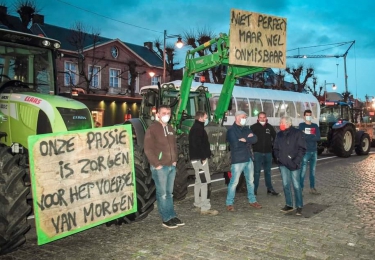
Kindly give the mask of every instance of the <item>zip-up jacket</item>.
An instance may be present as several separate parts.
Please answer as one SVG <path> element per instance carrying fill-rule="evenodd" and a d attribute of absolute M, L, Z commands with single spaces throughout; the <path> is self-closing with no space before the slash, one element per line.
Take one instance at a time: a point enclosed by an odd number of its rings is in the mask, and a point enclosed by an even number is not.
<path fill-rule="evenodd" d="M 292 171 L 300 169 L 301 162 L 306 152 L 306 143 L 304 137 L 304 133 L 298 129 L 291 127 L 283 131 L 278 132 L 274 144 L 274 154 L 277 159 L 279 164 L 286 167 Z"/>
<path fill-rule="evenodd" d="M 304 122 L 303 122 L 299 124 L 299 129 L 305 133 L 306 149 L 307 152 L 317 152 L 317 141 L 319 141 L 321 137 L 319 127 L 316 123 L 307 124 Z"/>
<path fill-rule="evenodd" d="M 150 165 L 154 166 L 155 168 L 159 166 L 171 166 L 175 162 L 177 162 L 177 150 L 176 135 L 174 130 L 169 124 L 165 127 L 159 122 L 155 122 L 150 125 L 145 134 L 144 145 L 144 151 L 149 161 Z"/>
<path fill-rule="evenodd" d="M 257 142 L 257 136 L 253 134 L 252 138 L 247 136 L 253 131 L 247 126 L 240 126 L 234 123 L 232 127 L 227 131 L 227 140 L 230 144 L 231 156 L 231 162 L 232 164 L 248 162 L 250 161 L 250 158 L 252 158 L 251 145 Z M 245 138 L 246 142 L 238 141 L 242 138 Z"/>
<path fill-rule="evenodd" d="M 211 155 L 210 144 L 208 140 L 208 136 L 204 128 L 204 122 L 200 122 L 199 120 L 195 120 L 195 121 L 189 132 L 189 152 L 190 160 L 204 160 L 210 157 Z"/>
<path fill-rule="evenodd" d="M 251 126 L 251 129 L 256 136 L 257 136 L 258 140 L 252 147 L 253 147 L 253 152 L 266 153 L 272 153 L 272 146 L 276 136 L 276 132 L 273 126 L 268 123 L 264 125 L 262 125 L 258 122 Z"/>

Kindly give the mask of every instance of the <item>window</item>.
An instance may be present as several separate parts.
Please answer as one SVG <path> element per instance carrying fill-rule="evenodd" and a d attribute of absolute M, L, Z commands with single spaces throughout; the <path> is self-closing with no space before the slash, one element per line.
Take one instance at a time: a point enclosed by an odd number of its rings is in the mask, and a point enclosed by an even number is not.
<path fill-rule="evenodd" d="M 263 111 L 262 110 L 262 108 L 261 101 L 258 99 L 249 99 L 251 108 L 251 116 L 258 116 L 259 112 Z"/>
<path fill-rule="evenodd" d="M 311 102 L 312 117 L 313 119 L 317 118 L 317 116 L 318 112 L 317 112 L 319 104 L 317 103 L 315 103 Z"/>
<path fill-rule="evenodd" d="M 157 85 L 158 82 L 160 82 L 160 76 L 155 76 L 151 78 L 151 85 Z"/>
<path fill-rule="evenodd" d="M 236 98 L 237 104 L 237 111 L 243 111 L 247 114 L 249 115 L 249 106 L 247 98 Z"/>
<path fill-rule="evenodd" d="M 99 88 L 100 86 L 100 67 L 96 66 L 89 66 L 88 77 L 90 80 L 91 78 L 90 87 L 93 88 Z"/>
<path fill-rule="evenodd" d="M 274 100 L 275 116 L 276 117 L 280 117 L 278 118 L 285 116 L 285 106 L 283 102 L 284 101 L 278 100 Z"/>
<path fill-rule="evenodd" d="M 305 107 L 303 102 L 297 101 L 296 104 L 297 114 L 297 118 L 299 118 L 303 119 L 304 117 L 304 115 Z"/>
<path fill-rule="evenodd" d="M 284 101 L 285 108 L 286 114 L 286 115 L 291 117 L 294 118 L 296 117 L 296 113 L 294 103 L 293 101 Z"/>
<path fill-rule="evenodd" d="M 77 85 L 78 81 L 78 74 L 77 69 L 78 65 L 75 63 L 66 61 L 64 66 L 65 68 L 64 72 L 65 70 L 64 85 L 66 86 Z"/>
<path fill-rule="evenodd" d="M 109 69 L 109 85 L 110 87 L 119 88 L 121 84 L 120 82 L 120 78 L 119 78 L 121 71 L 118 69 Z"/>
<path fill-rule="evenodd" d="M 263 112 L 265 112 L 267 117 L 273 117 L 274 115 L 273 103 L 272 100 L 262 100 L 263 106 Z"/>
<path fill-rule="evenodd" d="M 217 105 L 217 104 L 219 97 L 215 96 L 209 99 L 210 102 L 211 112 L 214 113 L 216 109 Z"/>
<path fill-rule="evenodd" d="M 229 110 L 228 113 L 229 116 L 234 116 L 236 112 L 235 98 L 233 97 L 232 96 L 231 103 L 232 105 L 230 110 L 228 109 Z"/>

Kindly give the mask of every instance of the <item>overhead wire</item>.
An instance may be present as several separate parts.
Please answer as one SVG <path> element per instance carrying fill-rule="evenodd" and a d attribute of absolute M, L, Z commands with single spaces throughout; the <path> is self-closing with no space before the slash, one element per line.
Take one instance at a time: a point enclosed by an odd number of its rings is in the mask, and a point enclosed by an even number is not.
<path fill-rule="evenodd" d="M 131 26 L 141 29 L 150 31 L 160 33 L 165 33 L 163 32 L 151 29 L 136 25 L 122 21 L 106 16 L 89 10 L 72 4 L 65 1 L 59 0 L 55 0 L 57 1 L 73 7 L 84 11 L 110 20 Z"/>

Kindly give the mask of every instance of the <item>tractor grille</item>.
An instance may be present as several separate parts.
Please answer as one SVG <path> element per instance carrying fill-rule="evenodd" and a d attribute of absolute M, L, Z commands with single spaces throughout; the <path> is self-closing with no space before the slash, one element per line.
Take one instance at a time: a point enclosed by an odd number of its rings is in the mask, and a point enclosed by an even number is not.
<path fill-rule="evenodd" d="M 327 137 L 330 129 L 330 126 L 326 123 L 324 123 L 320 122 L 319 127 L 320 133 L 322 138 L 323 137 Z"/>
<path fill-rule="evenodd" d="M 213 151 L 222 150 L 220 151 L 226 150 L 226 134 L 227 130 L 225 127 L 217 126 L 206 126 L 205 129 L 207 133 L 209 142 L 211 147 L 210 146 L 211 151 Z"/>

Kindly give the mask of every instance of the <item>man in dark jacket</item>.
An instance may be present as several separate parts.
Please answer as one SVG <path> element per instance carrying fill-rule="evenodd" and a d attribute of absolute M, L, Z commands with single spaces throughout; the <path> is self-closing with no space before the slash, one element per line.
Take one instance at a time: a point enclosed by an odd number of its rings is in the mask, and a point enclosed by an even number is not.
<path fill-rule="evenodd" d="M 274 143 L 274 154 L 278 161 L 279 167 L 281 173 L 286 204 L 280 211 L 287 212 L 293 210 L 293 202 L 291 185 L 293 186 L 295 199 L 295 203 L 297 208 L 296 215 L 302 215 L 303 202 L 302 195 L 302 191 L 300 183 L 300 169 L 302 160 L 306 152 L 306 144 L 303 132 L 296 128 L 292 127 L 292 119 L 287 116 L 281 118 L 280 123 L 280 132 L 278 132 Z"/>
<path fill-rule="evenodd" d="M 245 126 L 247 119 L 247 114 L 243 111 L 237 111 L 235 114 L 235 121 L 232 127 L 227 131 L 227 140 L 230 144 L 231 156 L 231 172 L 232 176 L 228 185 L 228 191 L 226 201 L 227 211 L 234 211 L 234 200 L 237 186 L 241 173 L 243 172 L 246 180 L 247 192 L 247 196 L 250 206 L 259 209 L 263 207 L 258 203 L 254 194 L 254 174 L 253 163 L 250 146 L 256 142 L 257 138 L 248 126 Z"/>
<path fill-rule="evenodd" d="M 252 146 L 254 154 L 254 192 L 256 196 L 259 184 L 260 174 L 262 166 L 264 170 L 265 182 L 267 189 L 267 194 L 271 194 L 276 196 L 280 194 L 274 190 L 271 179 L 272 153 L 272 149 L 274 139 L 275 141 L 276 133 L 274 127 L 267 122 L 267 117 L 265 112 L 260 112 L 258 115 L 258 119 L 256 123 L 251 126 L 251 129 L 258 139 L 258 141 Z"/>
<path fill-rule="evenodd" d="M 197 111 L 195 117 L 195 121 L 189 132 L 189 154 L 192 165 L 195 171 L 194 200 L 194 206 L 198 208 L 202 215 L 217 215 L 219 211 L 211 209 L 210 199 L 211 191 L 211 178 L 209 170 L 209 165 L 208 160 L 211 155 L 210 145 L 207 134 L 204 128 L 208 121 L 208 116 L 206 112 L 202 111 Z"/>

